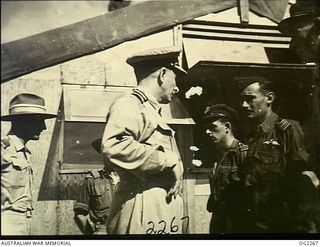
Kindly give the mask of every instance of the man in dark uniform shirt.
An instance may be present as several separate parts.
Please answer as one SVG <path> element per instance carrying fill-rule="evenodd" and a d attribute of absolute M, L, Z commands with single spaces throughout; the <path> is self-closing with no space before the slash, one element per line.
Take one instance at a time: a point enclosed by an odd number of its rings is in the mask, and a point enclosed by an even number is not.
<path fill-rule="evenodd" d="M 272 104 L 275 98 L 273 84 L 264 77 L 252 76 L 245 76 L 236 78 L 239 84 L 241 93 L 241 105 L 245 115 L 254 128 L 250 133 L 246 135 L 246 142 L 249 146 L 247 157 L 243 169 L 245 185 L 250 196 L 247 198 L 251 205 L 252 220 L 251 225 L 250 232 L 263 233 L 285 233 L 297 231 L 296 227 L 299 213 L 299 204 L 305 193 L 299 186 L 302 176 L 307 173 L 316 176 L 313 172 L 308 170 L 307 163 L 308 155 L 303 146 L 303 135 L 302 130 L 298 122 L 293 120 L 280 118 L 272 109 Z"/>
<path fill-rule="evenodd" d="M 212 173 L 210 178 L 211 194 L 208 201 L 207 208 L 208 211 L 213 213 L 210 226 L 210 233 L 237 233 L 241 232 L 243 228 L 241 227 L 242 221 L 240 217 L 244 216 L 244 212 L 241 211 L 244 207 L 240 205 L 241 201 L 241 197 L 239 193 L 241 193 L 240 174 L 238 174 L 238 167 L 241 166 L 246 156 L 248 146 L 241 143 L 234 137 L 234 133 L 238 120 L 238 116 L 234 109 L 224 104 L 217 104 L 211 106 L 206 109 L 203 119 L 203 123 L 207 134 L 211 140 L 214 147 L 217 151 L 217 159 L 214 163 Z"/>
<path fill-rule="evenodd" d="M 85 178 L 79 198 L 76 202 L 74 206 L 75 220 L 79 227 L 82 232 L 87 235 L 103 235 L 107 234 L 106 226 L 106 222 L 108 217 L 110 208 L 115 190 L 119 181 L 119 178 L 116 172 L 109 169 L 105 167 L 103 170 L 95 171 L 89 171 L 88 175 Z M 100 153 L 101 139 L 93 141 L 92 145 L 96 151 Z"/>

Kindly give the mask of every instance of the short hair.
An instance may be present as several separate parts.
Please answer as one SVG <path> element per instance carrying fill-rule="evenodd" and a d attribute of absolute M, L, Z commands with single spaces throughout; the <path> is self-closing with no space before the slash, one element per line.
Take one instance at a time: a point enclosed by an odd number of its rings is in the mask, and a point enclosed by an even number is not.
<path fill-rule="evenodd" d="M 269 93 L 270 92 L 274 92 L 275 90 L 273 82 L 265 77 L 261 76 L 237 76 L 239 77 L 235 77 L 234 79 L 238 85 L 238 87 L 241 92 L 250 85 L 254 83 L 258 83 L 260 88 L 260 91 L 265 94 Z"/>
<path fill-rule="evenodd" d="M 162 68 L 168 68 L 165 66 L 160 66 L 156 65 L 158 66 L 137 66 L 134 68 L 134 72 L 138 83 L 153 73 Z"/>
<path fill-rule="evenodd" d="M 275 92 L 274 83 L 271 81 L 263 77 L 261 77 L 262 79 L 258 81 L 257 81 L 259 85 L 260 89 L 261 92 L 265 94 L 270 93 L 268 92 L 273 92 L 273 93 Z"/>

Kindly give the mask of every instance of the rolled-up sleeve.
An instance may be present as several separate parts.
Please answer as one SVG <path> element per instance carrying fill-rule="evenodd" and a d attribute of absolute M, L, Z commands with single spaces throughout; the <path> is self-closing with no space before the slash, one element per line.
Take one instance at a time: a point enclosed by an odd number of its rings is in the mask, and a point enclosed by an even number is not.
<path fill-rule="evenodd" d="M 167 159 L 168 154 L 165 153 L 165 151 L 160 149 L 158 145 L 151 145 L 144 143 L 140 143 L 139 140 L 144 130 L 148 127 L 145 119 L 143 115 L 140 103 L 135 98 L 129 97 L 123 97 L 114 102 L 110 109 L 102 140 L 102 154 L 105 161 L 130 171 L 133 173 L 142 171 L 151 174 L 155 172 L 162 171 L 164 168 L 174 166 Z"/>
<path fill-rule="evenodd" d="M 288 144 L 287 142 L 290 158 L 293 160 L 306 162 L 308 160 L 309 156 L 304 147 L 303 136 L 303 132 L 301 127 L 299 123 L 295 121 L 291 121 L 291 125 L 288 130 L 287 132 L 287 136 Z"/>

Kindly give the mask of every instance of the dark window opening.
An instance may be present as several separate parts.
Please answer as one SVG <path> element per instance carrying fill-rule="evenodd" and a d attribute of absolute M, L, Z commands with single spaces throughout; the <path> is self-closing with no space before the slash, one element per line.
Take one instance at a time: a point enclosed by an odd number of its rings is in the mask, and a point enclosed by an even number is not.
<path fill-rule="evenodd" d="M 92 142 L 102 137 L 105 125 L 105 123 L 81 122 L 64 122 L 64 137 L 63 168 L 66 169 L 93 169 L 98 168 L 103 166 L 102 161 L 101 154 L 93 146 Z"/>
<path fill-rule="evenodd" d="M 290 49 L 284 48 L 270 48 L 266 47 L 265 50 L 266 53 L 269 61 L 271 63 L 292 63 L 296 64 L 301 63 L 301 62 L 298 56 L 295 52 Z"/>

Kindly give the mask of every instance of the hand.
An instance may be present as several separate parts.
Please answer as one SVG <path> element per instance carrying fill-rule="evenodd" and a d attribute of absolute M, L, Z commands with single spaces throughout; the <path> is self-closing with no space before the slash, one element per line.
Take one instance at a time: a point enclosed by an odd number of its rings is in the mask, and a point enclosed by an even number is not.
<path fill-rule="evenodd" d="M 304 171 L 303 170 L 302 175 L 305 175 L 309 177 L 312 183 L 315 187 L 316 189 L 319 186 L 320 182 L 317 176 L 314 172 L 310 171 Z"/>
<path fill-rule="evenodd" d="M 173 172 L 176 179 L 176 180 L 172 188 L 168 191 L 166 199 L 169 203 L 170 202 L 172 198 L 173 195 L 175 199 L 178 196 L 176 195 L 181 195 L 183 191 L 183 187 L 182 183 L 183 179 L 183 168 L 181 163 L 179 163 L 173 167 L 172 172 Z"/>
<path fill-rule="evenodd" d="M 8 190 L 5 188 L 1 188 L 1 209 L 2 211 L 7 209 L 11 207 L 11 205 L 14 201 Z"/>

